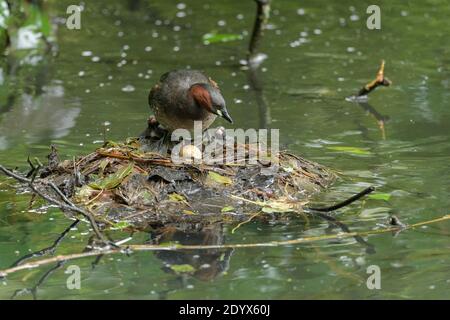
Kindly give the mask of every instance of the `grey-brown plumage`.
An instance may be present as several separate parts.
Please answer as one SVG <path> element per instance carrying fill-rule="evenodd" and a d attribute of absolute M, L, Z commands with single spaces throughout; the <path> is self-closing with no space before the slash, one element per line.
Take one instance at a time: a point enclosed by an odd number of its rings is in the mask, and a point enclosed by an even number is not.
<path fill-rule="evenodd" d="M 233 122 L 227 111 L 225 102 L 216 83 L 199 71 L 193 70 L 176 70 L 167 73 L 161 76 L 159 83 L 152 88 L 149 95 L 149 104 L 158 122 L 166 129 L 170 131 L 180 128 L 191 130 L 194 128 L 194 121 L 202 121 L 203 130 L 207 129 L 214 121 L 217 115 L 221 116 L 230 122 Z"/>

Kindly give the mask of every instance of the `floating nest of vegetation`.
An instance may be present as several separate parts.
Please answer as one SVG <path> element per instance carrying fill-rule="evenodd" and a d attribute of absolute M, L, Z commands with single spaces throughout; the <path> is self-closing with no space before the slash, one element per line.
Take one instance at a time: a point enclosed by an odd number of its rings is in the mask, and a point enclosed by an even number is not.
<path fill-rule="evenodd" d="M 149 151 L 141 139 L 129 139 L 123 143 L 108 142 L 91 154 L 70 160 L 60 161 L 54 147 L 50 155 L 48 164 L 39 171 L 39 177 L 34 180 L 35 188 L 44 188 L 47 194 L 58 196 L 58 190 L 73 204 L 90 213 L 101 228 L 133 228 L 144 230 L 173 225 L 199 223 L 203 225 L 220 222 L 240 222 L 255 218 L 260 219 L 282 219 L 291 214 L 298 214 L 308 202 L 311 196 L 323 190 L 332 183 L 335 177 L 333 173 L 319 165 L 288 152 L 278 153 L 279 166 L 269 167 L 260 163 L 239 165 L 235 163 L 219 165 L 210 165 L 189 163 L 175 164 L 170 157 Z M 245 144 L 246 156 L 251 146 Z"/>

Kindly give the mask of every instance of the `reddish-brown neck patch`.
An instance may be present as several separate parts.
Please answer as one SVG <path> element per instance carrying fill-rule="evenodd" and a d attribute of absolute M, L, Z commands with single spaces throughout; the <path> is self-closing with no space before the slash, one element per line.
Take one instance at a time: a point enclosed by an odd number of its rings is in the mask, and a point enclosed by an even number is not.
<path fill-rule="evenodd" d="M 198 105 L 202 107 L 211 112 L 213 111 L 212 108 L 212 104 L 211 97 L 207 89 L 200 85 L 193 85 L 189 90 L 191 95 Z"/>

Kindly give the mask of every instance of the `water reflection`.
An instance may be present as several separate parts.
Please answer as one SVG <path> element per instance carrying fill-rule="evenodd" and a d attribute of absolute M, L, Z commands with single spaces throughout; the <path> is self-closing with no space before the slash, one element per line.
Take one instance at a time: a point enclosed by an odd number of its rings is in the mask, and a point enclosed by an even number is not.
<path fill-rule="evenodd" d="M 34 65 L 23 65 L 23 61 L 9 60 L 1 72 L 5 86 L 12 88 L 0 106 L 0 150 L 5 150 L 18 143 L 32 144 L 53 139 L 59 139 L 69 134 L 70 129 L 74 127 L 81 110 L 81 104 L 78 100 L 71 104 L 80 106 L 67 108 L 64 106 L 65 96 L 65 91 L 62 80 L 49 80 L 51 71 L 45 62 Z M 23 77 L 26 72 L 26 79 L 33 79 L 33 81 L 23 84 L 19 83 L 18 77 Z"/>
<path fill-rule="evenodd" d="M 204 281 L 209 281 L 213 280 L 228 270 L 233 249 L 208 249 L 206 250 L 163 251 L 155 253 L 156 257 L 162 260 L 164 264 L 163 271 L 173 274 L 177 274 L 177 270 L 172 266 L 188 265 L 193 267 L 192 277 Z M 169 242 L 174 242 L 185 245 L 220 245 L 224 244 L 224 232 L 221 224 L 213 224 L 208 226 L 198 225 L 186 225 L 181 228 L 169 227 L 158 230 L 151 233 L 151 239 L 149 242 L 156 245 Z"/>
<path fill-rule="evenodd" d="M 386 133 L 385 126 L 386 122 L 391 118 L 389 116 L 383 115 L 376 110 L 372 105 L 367 102 L 357 101 L 358 105 L 369 114 L 373 117 L 374 117 L 377 123 L 381 133 L 382 139 L 385 140 L 386 138 Z"/>
<path fill-rule="evenodd" d="M 250 66 L 247 72 L 248 80 L 251 89 L 254 93 L 256 102 L 258 107 L 259 115 L 259 128 L 269 128 L 271 123 L 271 117 L 270 108 L 265 97 L 263 87 L 261 76 L 261 72 L 258 67 L 254 66 Z"/>
<path fill-rule="evenodd" d="M 171 293 L 189 286 L 192 278 L 205 282 L 212 281 L 227 272 L 234 249 L 225 249 L 188 250 L 174 251 L 158 251 L 154 252 L 155 257 L 162 261 L 162 270 L 174 276 L 167 279 L 168 290 L 161 290 L 157 293 L 160 299 L 164 299 Z M 223 226 L 219 224 L 213 224 L 204 226 L 200 224 L 186 224 L 156 229 L 150 233 L 150 239 L 146 244 L 161 245 L 169 243 L 176 243 L 186 245 L 223 245 L 225 241 Z M 30 297 L 35 300 L 41 298 L 38 294 L 40 289 L 45 286 L 51 277 L 58 278 L 57 271 L 66 265 L 66 261 L 59 261 L 40 274 L 37 280 L 32 282 L 30 287 L 20 287 L 11 294 L 10 299 L 21 299 Z M 62 242 L 78 224 L 80 220 L 75 220 L 55 239 L 52 245 L 34 252 L 25 255 L 14 262 L 10 267 L 22 265 L 29 260 L 54 254 Z M 91 235 L 83 252 L 90 252 L 96 245 L 96 238 Z M 89 273 L 93 274 L 104 255 L 100 254 L 91 263 L 91 269 Z"/>

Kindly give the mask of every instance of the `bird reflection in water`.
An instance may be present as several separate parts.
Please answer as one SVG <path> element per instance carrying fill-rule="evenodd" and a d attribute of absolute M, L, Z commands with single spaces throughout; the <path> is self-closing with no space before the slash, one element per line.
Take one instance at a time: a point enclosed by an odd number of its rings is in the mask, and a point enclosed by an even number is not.
<path fill-rule="evenodd" d="M 209 281 L 213 280 L 228 270 L 229 264 L 233 249 L 199 249 L 195 250 L 160 251 L 155 254 L 157 258 L 164 262 L 163 270 L 168 273 L 177 274 L 172 266 L 181 265 L 188 265 L 193 267 L 189 275 L 199 280 L 205 281 Z M 214 224 L 205 226 L 197 224 L 195 225 L 186 225 L 182 227 L 165 227 L 151 233 L 151 238 L 150 243 L 157 245 L 169 242 L 173 242 L 184 245 L 224 245 L 224 234 L 222 224 Z"/>

